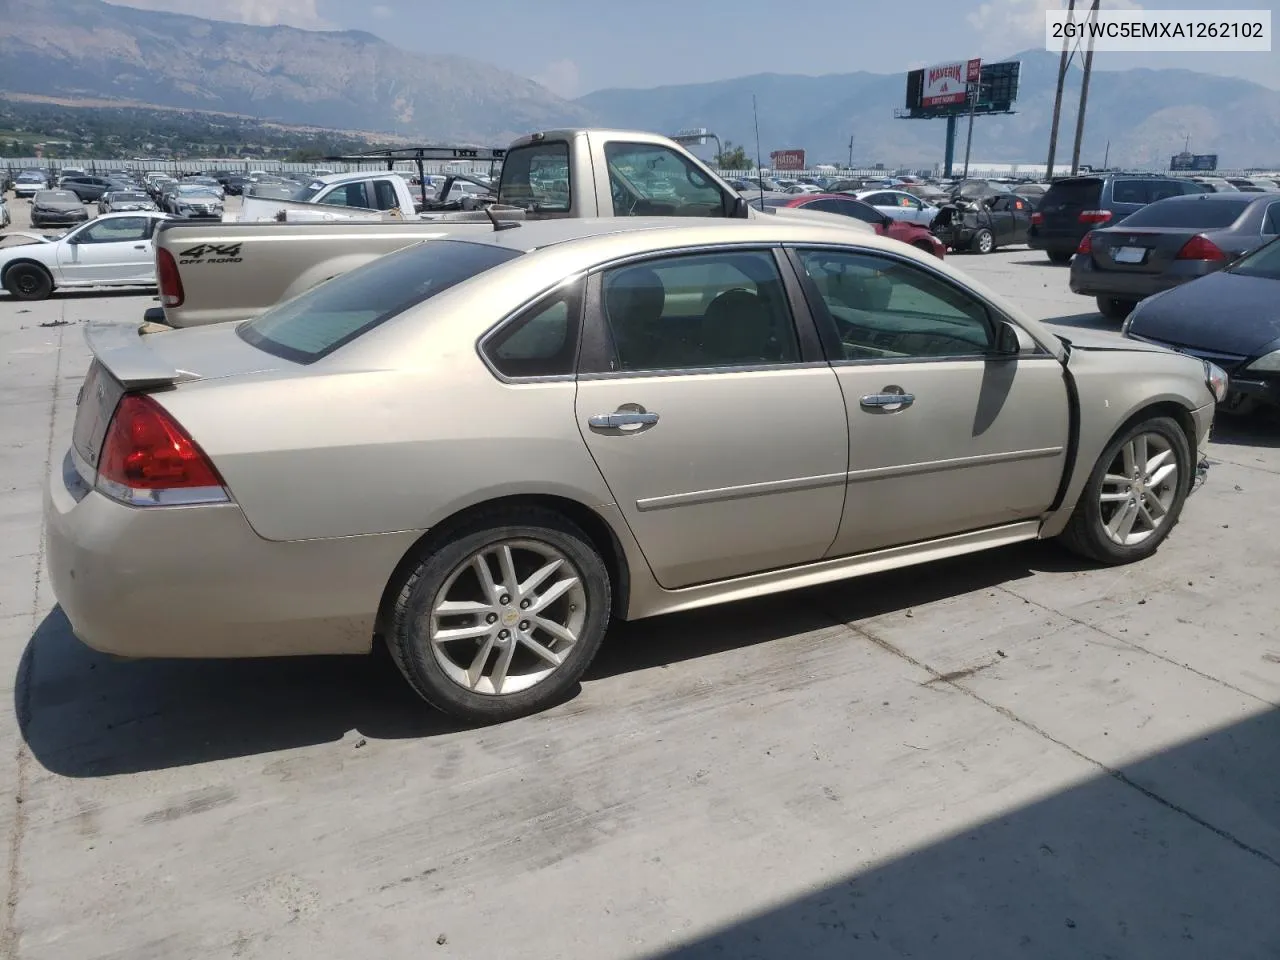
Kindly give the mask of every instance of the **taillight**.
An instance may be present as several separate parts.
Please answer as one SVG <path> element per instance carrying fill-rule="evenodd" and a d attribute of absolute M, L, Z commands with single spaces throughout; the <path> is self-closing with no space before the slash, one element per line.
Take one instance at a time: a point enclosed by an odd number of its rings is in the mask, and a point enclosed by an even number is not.
<path fill-rule="evenodd" d="M 1176 259 L 1181 260 L 1212 261 L 1222 261 L 1227 259 L 1226 255 L 1219 247 L 1206 237 L 1202 235 L 1196 235 L 1186 242 L 1176 255 Z"/>
<path fill-rule="evenodd" d="M 1030 223 L 1034 226 L 1043 224 L 1043 214 L 1039 212 L 1035 212 L 1031 214 Z"/>
<path fill-rule="evenodd" d="M 1113 215 L 1111 211 L 1107 210 L 1083 210 L 1078 217 L 1078 222 L 1085 224 L 1100 224 L 1109 222 Z"/>
<path fill-rule="evenodd" d="M 167 307 L 179 307 L 184 303 L 185 295 L 177 263 L 171 252 L 162 247 L 157 247 L 157 280 L 162 304 Z"/>
<path fill-rule="evenodd" d="M 1091 255 L 1092 249 L 1092 232 L 1087 232 L 1082 238 L 1076 250 L 1076 255 Z"/>
<path fill-rule="evenodd" d="M 148 506 L 224 502 L 229 499 L 221 479 L 211 461 L 179 423 L 152 398 L 141 394 L 126 394 L 119 402 L 106 432 L 98 467 L 97 486 L 100 491 L 117 500 L 136 506 Z"/>

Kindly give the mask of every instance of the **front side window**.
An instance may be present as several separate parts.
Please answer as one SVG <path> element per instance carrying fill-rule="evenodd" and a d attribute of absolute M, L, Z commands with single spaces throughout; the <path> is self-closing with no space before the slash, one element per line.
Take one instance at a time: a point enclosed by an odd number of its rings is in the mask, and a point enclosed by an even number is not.
<path fill-rule="evenodd" d="M 1263 222 L 1262 233 L 1266 235 L 1280 235 L 1280 202 L 1274 202 L 1269 205 Z"/>
<path fill-rule="evenodd" d="M 520 256 L 518 252 L 486 244 L 434 239 L 417 244 L 335 277 L 239 326 L 237 330 L 243 340 L 269 353 L 305 364 L 318 360 L 389 319 L 462 282 Z"/>
<path fill-rule="evenodd" d="M 322 204 L 356 208 L 368 209 L 369 205 L 364 182 L 354 182 L 336 187 L 331 191 L 320 198 L 318 202 Z"/>
<path fill-rule="evenodd" d="M 604 146 L 615 216 L 661 216 L 720 217 L 726 215 L 726 197 L 721 188 L 685 157 L 662 144 L 611 142 Z"/>
<path fill-rule="evenodd" d="M 669 258 L 615 268 L 603 274 L 604 317 L 615 349 L 611 369 L 619 371 L 654 371 L 799 362 L 800 351 L 789 305 L 773 254 L 766 251 L 727 251 Z"/>
<path fill-rule="evenodd" d="M 993 347 L 992 326 L 986 306 L 969 293 L 912 265 L 871 255 L 834 250 L 800 250 L 799 258 L 839 339 L 845 360 L 894 360 L 968 357 L 987 354 Z"/>
<path fill-rule="evenodd" d="M 149 218 L 141 217 L 120 217 L 109 219 L 104 219 L 90 225 L 75 236 L 79 243 L 100 243 L 134 241 L 140 241 L 149 238 Z"/>
<path fill-rule="evenodd" d="M 511 150 L 504 160 L 498 199 L 499 203 L 521 207 L 531 212 L 542 213 L 567 213 L 571 210 L 569 144 L 564 140 L 526 145 Z"/>
<path fill-rule="evenodd" d="M 1280 281 L 1280 238 L 1269 243 L 1243 258 L 1234 266 L 1228 272 L 1239 275 Z M 1276 211 L 1280 204 L 1274 204 L 1271 210 Z"/>

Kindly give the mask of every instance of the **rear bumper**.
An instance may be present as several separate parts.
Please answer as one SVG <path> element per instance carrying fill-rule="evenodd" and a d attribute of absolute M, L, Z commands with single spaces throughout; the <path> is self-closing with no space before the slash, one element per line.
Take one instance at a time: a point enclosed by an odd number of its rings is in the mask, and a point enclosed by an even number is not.
<path fill-rule="evenodd" d="M 1151 274 L 1102 270 L 1097 269 L 1092 258 L 1086 255 L 1073 258 L 1070 270 L 1069 287 L 1073 293 L 1090 296 L 1103 296 L 1136 301 L 1182 284 L 1197 277 L 1191 276 L 1182 276 L 1166 273 Z"/>
<path fill-rule="evenodd" d="M 945 247 L 955 250 L 966 249 L 972 242 L 976 227 L 948 227 L 933 229 L 933 234 Z"/>
<path fill-rule="evenodd" d="M 1078 248 L 1080 242 L 1086 231 L 1082 231 L 1077 235 L 1054 235 L 1046 236 L 1034 225 L 1028 229 L 1027 242 L 1028 246 L 1032 249 L 1054 254 L 1074 254 Z"/>
<path fill-rule="evenodd" d="M 367 653 L 383 591 L 398 562 L 421 534 L 415 532 L 308 541 L 277 542 L 260 539 L 235 503 L 186 507 L 129 508 L 85 487 L 67 458 L 62 469 L 53 469 L 45 491 L 44 518 L 51 585 L 78 638 L 96 650 L 131 658 L 212 658 Z"/>

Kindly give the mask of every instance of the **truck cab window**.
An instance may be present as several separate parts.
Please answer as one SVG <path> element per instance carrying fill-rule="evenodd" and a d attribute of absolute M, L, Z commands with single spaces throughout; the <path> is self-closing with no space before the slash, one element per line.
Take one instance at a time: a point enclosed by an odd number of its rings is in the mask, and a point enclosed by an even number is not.
<path fill-rule="evenodd" d="M 615 216 L 664 216 L 725 217 L 730 209 L 729 198 L 714 181 L 682 155 L 661 144 L 610 142 L 604 146 Z"/>
<path fill-rule="evenodd" d="M 504 159 L 498 198 L 499 203 L 521 207 L 535 213 L 569 213 L 571 208 L 569 146 L 566 141 L 532 143 L 511 150 Z"/>
<path fill-rule="evenodd" d="M 364 181 L 359 181 L 338 186 L 319 198 L 318 202 L 324 204 L 347 207 L 368 209 L 370 205 L 367 198 Z"/>
<path fill-rule="evenodd" d="M 376 209 L 383 211 L 395 209 L 399 207 L 398 195 L 394 184 L 388 180 L 378 180 L 373 182 Z"/>

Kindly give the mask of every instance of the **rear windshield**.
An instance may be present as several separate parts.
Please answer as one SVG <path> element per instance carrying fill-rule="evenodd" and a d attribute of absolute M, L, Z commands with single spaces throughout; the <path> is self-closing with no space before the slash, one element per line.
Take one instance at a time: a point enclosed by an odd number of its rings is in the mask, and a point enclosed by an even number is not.
<path fill-rule="evenodd" d="M 522 207 L 531 212 L 570 212 L 570 183 L 569 144 L 564 141 L 551 141 L 519 147 L 510 151 L 504 160 L 498 198 L 500 203 Z"/>
<path fill-rule="evenodd" d="M 520 252 L 485 244 L 441 240 L 424 242 L 377 259 L 368 264 L 327 281 L 241 325 L 238 331 L 243 340 L 269 353 L 301 363 L 309 363 L 322 358 L 389 319 L 455 285 L 519 256 Z"/>
<path fill-rule="evenodd" d="M 1054 182 L 1048 187 L 1041 206 L 1048 207 L 1060 206 L 1083 209 L 1088 209 L 1096 206 L 1101 196 L 1102 180 L 1095 178 L 1084 178 L 1074 180 Z"/>
<path fill-rule="evenodd" d="M 1234 274 L 1275 280 L 1280 281 L 1280 242 L 1273 241 L 1245 257 L 1229 271 Z"/>
<path fill-rule="evenodd" d="M 1215 229 L 1230 226 L 1245 212 L 1249 201 L 1216 195 L 1199 195 L 1189 199 L 1170 198 L 1148 205 L 1123 220 L 1123 227 Z"/>

